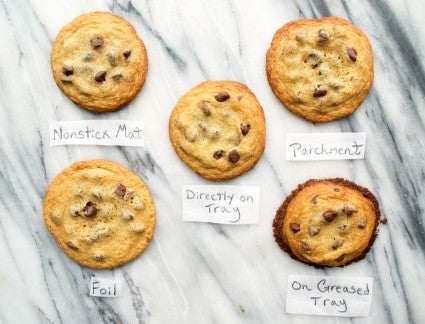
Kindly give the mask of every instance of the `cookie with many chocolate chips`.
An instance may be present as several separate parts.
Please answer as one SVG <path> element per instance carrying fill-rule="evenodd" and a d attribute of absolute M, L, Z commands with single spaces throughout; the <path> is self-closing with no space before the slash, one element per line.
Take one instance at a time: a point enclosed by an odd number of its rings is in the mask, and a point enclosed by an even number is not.
<path fill-rule="evenodd" d="M 44 200 L 44 218 L 47 228 L 56 240 L 61 249 L 70 257 L 81 265 L 93 268 L 114 268 L 135 259 L 146 249 L 153 235 L 156 217 L 153 200 L 146 185 L 131 171 L 116 163 L 104 160 L 80 161 L 63 170 L 52 182 L 48 188 Z"/>
<path fill-rule="evenodd" d="M 78 17 L 61 29 L 54 42 L 51 57 L 51 65 L 55 81 L 61 90 L 76 104 L 91 111 L 99 113 L 117 110 L 132 100 L 140 91 L 144 83 L 147 71 L 148 63 L 147 53 L 144 45 L 132 25 L 122 18 L 107 12 L 92 12 Z"/>
<path fill-rule="evenodd" d="M 327 266 L 332 267 L 344 266 L 348 264 L 363 259 L 375 240 L 380 216 L 378 201 L 370 191 L 350 181 L 338 178 L 320 180 L 312 179 L 298 186 L 285 200 L 277 211 L 273 224 L 275 240 L 283 251 L 287 252 L 291 257 L 305 263 L 319 267 Z"/>
<path fill-rule="evenodd" d="M 265 144 L 265 122 L 263 110 L 255 96 L 245 85 L 232 81 L 206 81 L 187 92 L 178 102 L 171 114 L 169 121 L 169 136 L 177 154 L 183 162 L 200 175 L 206 179 L 216 181 L 225 180 L 237 177 L 254 167 L 263 152 Z"/>
<path fill-rule="evenodd" d="M 291 22 L 285 25 L 276 32 L 266 56 L 266 70 L 269 83 L 275 95 L 290 111 L 311 122 L 328 122 L 342 118 L 352 113 L 363 102 L 369 91 L 374 78 L 373 57 L 372 50 L 368 39 L 362 31 L 344 19 L 336 17 L 327 17 L 318 19 L 306 19 Z"/>

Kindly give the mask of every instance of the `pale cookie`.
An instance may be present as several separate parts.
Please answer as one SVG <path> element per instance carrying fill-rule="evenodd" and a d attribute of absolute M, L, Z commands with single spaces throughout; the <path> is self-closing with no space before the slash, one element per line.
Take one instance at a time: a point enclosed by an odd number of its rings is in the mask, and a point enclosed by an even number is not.
<path fill-rule="evenodd" d="M 147 53 L 144 45 L 131 24 L 119 17 L 107 12 L 93 12 L 78 17 L 62 28 L 54 42 L 51 57 L 51 63 L 54 79 L 61 90 L 77 105 L 97 113 L 112 111 L 119 109 L 132 100 L 140 91 L 144 83 L 147 71 L 148 63 Z"/>
<path fill-rule="evenodd" d="M 279 246 L 293 258 L 305 263 L 319 267 L 327 266 L 332 267 L 343 266 L 363 259 L 376 238 L 380 214 L 378 202 L 375 197 L 368 189 L 361 187 L 350 181 L 338 178 L 318 180 L 312 179 L 299 186 L 285 200 L 278 210 L 273 223 L 275 239 Z"/>
<path fill-rule="evenodd" d="M 231 81 L 206 81 L 192 89 L 179 100 L 171 114 L 169 121 L 169 133 L 171 141 L 177 154 L 184 163 L 204 178 L 215 181 L 225 180 L 237 177 L 254 167 L 263 152 L 265 144 L 265 122 L 263 110 L 253 93 L 243 84 Z"/>
<path fill-rule="evenodd" d="M 285 25 L 275 33 L 266 57 L 266 70 L 269 83 L 275 95 L 289 110 L 308 121 L 317 122 L 326 122 L 342 118 L 352 113 L 363 101 L 367 95 L 373 82 L 374 74 L 372 50 L 368 39 L 364 33 L 346 20 L 336 17 L 328 17 L 319 19 L 309 19 L 294 21 Z"/>
<path fill-rule="evenodd" d="M 53 235 L 61 249 L 70 257 L 81 265 L 93 268 L 114 268 L 135 259 L 146 249 L 153 235 L 155 223 L 155 209 L 153 201 L 148 189 L 142 181 L 133 173 L 119 164 L 104 160 L 80 161 L 63 170 L 52 182 L 48 188 L 44 200 L 44 219 L 48 230 Z"/>

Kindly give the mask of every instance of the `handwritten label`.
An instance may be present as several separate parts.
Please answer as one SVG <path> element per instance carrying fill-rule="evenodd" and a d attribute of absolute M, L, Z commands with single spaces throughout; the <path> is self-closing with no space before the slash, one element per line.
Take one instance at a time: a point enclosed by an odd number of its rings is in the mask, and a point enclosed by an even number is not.
<path fill-rule="evenodd" d="M 91 145 L 144 146 L 144 126 L 143 121 L 115 120 L 81 120 L 79 121 L 55 122 L 50 123 L 50 145 Z"/>
<path fill-rule="evenodd" d="M 183 221 L 208 222 L 226 224 L 253 224 L 258 223 L 259 215 L 259 188 L 255 186 L 225 186 L 203 185 L 192 185 L 183 187 L 182 195 L 183 199 Z"/>
<path fill-rule="evenodd" d="M 369 315 L 372 296 L 373 278 L 348 278 L 319 276 L 289 275 L 288 280 L 286 310 L 287 313 L 351 317 L 366 317 Z"/>
<path fill-rule="evenodd" d="M 366 133 L 288 133 L 286 136 L 286 160 L 330 160 L 353 159 L 364 159 L 366 140 Z"/>
<path fill-rule="evenodd" d="M 122 294 L 122 283 L 121 281 L 117 281 L 99 278 L 95 277 L 91 277 L 90 290 L 89 294 L 90 296 L 101 297 L 120 297 Z"/>

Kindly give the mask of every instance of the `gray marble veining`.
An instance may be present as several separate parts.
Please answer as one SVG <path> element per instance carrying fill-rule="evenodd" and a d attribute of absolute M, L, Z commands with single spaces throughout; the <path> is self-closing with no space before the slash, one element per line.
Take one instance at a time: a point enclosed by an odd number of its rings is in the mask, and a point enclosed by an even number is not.
<path fill-rule="evenodd" d="M 287 0 L 245 1 L 170 0 L 148 1 L 59 1 L 1 0 L 0 5 L 0 213 L 0 323 L 341 323 L 424 323 L 425 269 L 425 149 L 425 28 L 423 22 L 425 2 L 412 0 L 340 1 Z M 231 79 L 246 83 L 257 96 L 265 111 L 267 126 L 266 150 L 254 170 L 225 184 L 261 186 L 261 215 L 259 224 L 238 226 L 183 222 L 181 214 L 181 187 L 186 184 L 207 184 L 184 165 L 177 157 L 168 139 L 168 117 L 175 103 L 183 93 L 205 79 Z M 42 215 L 42 200 L 48 184 L 63 168 L 76 161 L 93 158 L 107 158 L 121 163 L 140 175 L 152 192 L 157 210 L 157 225 L 154 238 L 147 251 L 135 261 L 117 269 L 100 271 L 81 267 L 63 253 L 45 228 Z M 371 91 L 361 107 L 352 115 L 339 121 L 320 125 L 306 122 L 287 111 L 271 92 L 265 73 L 265 54 L 275 31 L 285 23 L 296 19 L 329 16 L 345 17 L 364 31 L 371 41 L 375 58 L 375 80 Z M 292 260 L 279 250 L 273 239 L 271 225 L 276 209 L 287 194 L 298 184 L 312 177 L 343 177 L 368 187 L 377 195 L 388 224 L 380 226 L 378 239 L 365 260 L 341 269 L 318 270 Z M 62 26 L 80 14 L 96 10 L 111 11 L 130 21 L 146 44 L 150 62 L 146 83 L 138 97 L 124 109 L 113 114 L 95 115 L 77 108 L 55 85 L 50 68 L 50 52 L 53 41 Z M 344 276 L 368 276 L 374 278 L 374 292 L 371 312 L 368 318 L 337 318 L 285 314 L 286 282 L 288 274 L 320 274 Z M 138 119 L 146 121 L 145 147 L 49 146 L 48 126 L 50 121 L 93 119 Z M 284 139 L 287 132 L 352 132 L 367 132 L 367 147 L 365 160 L 339 161 L 290 162 L 285 160 Z M 91 276 L 120 279 L 123 283 L 124 296 L 114 299 L 91 298 L 87 295 Z"/>

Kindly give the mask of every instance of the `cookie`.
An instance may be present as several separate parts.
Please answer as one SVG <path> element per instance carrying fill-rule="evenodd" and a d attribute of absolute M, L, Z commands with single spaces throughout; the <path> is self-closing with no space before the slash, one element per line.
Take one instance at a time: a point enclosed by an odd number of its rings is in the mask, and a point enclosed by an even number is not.
<path fill-rule="evenodd" d="M 206 81 L 187 92 L 178 102 L 171 114 L 169 121 L 169 136 L 176 152 L 182 161 L 203 178 L 214 181 L 232 179 L 250 170 L 258 161 L 264 149 L 265 143 L 265 122 L 263 110 L 253 93 L 242 83 L 231 81 Z"/>
<path fill-rule="evenodd" d="M 378 202 L 374 195 L 367 189 L 359 186 L 353 182 L 339 178 L 318 180 L 312 179 L 298 186 L 285 200 L 277 211 L 273 224 L 275 240 L 283 251 L 287 252 L 291 257 L 305 263 L 319 267 L 339 267 L 363 259 L 376 238 L 380 214 Z"/>
<path fill-rule="evenodd" d="M 339 119 L 351 114 L 363 102 L 369 91 L 374 78 L 373 57 L 372 50 L 368 39 L 362 31 L 344 19 L 336 17 L 328 17 L 317 19 L 309 19 L 294 21 L 285 25 L 276 32 L 266 56 L 266 70 L 269 83 L 274 93 L 284 106 L 297 115 L 311 122 L 327 122 Z"/>
<path fill-rule="evenodd" d="M 64 93 L 76 104 L 91 111 L 99 113 L 117 110 L 132 100 L 140 91 L 144 83 L 147 71 L 148 63 L 147 53 L 144 45 L 132 25 L 122 18 L 107 12 L 92 12 L 78 17 L 61 29 L 53 44 L 51 59 L 51 65 L 55 82 Z"/>
<path fill-rule="evenodd" d="M 146 249 L 153 235 L 156 217 L 154 204 L 148 189 L 142 181 L 131 171 L 116 163 L 104 160 L 90 160 L 75 163 L 64 170 L 52 181 L 47 190 L 44 200 L 44 218 L 47 228 L 56 240 L 61 249 L 70 257 L 81 265 L 92 268 L 114 268 L 133 260 Z"/>

